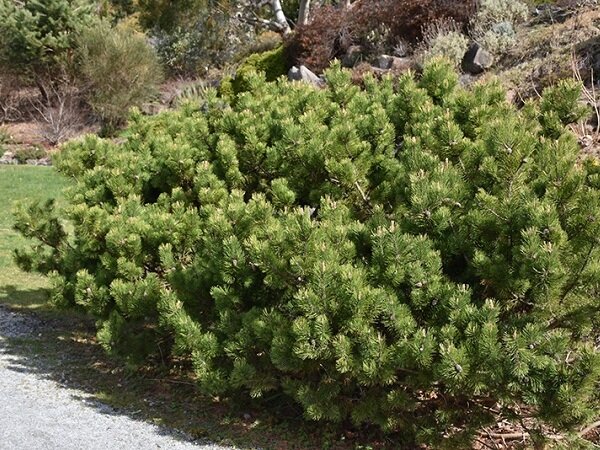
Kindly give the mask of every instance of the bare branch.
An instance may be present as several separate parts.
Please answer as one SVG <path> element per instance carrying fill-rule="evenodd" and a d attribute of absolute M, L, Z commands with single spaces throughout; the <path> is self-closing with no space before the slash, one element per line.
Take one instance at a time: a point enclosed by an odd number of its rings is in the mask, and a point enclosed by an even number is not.
<path fill-rule="evenodd" d="M 597 421 L 587 426 L 581 430 L 578 434 L 579 437 L 583 437 L 592 431 L 597 428 L 600 428 L 600 420 Z"/>
<path fill-rule="evenodd" d="M 79 107 L 79 89 L 66 77 L 59 81 L 54 80 L 51 82 L 43 83 L 43 87 L 47 95 L 34 100 L 29 100 L 32 106 L 37 113 L 44 125 L 45 131 L 44 137 L 51 145 L 55 145 L 71 137 L 74 131 L 82 126 L 82 112 Z"/>

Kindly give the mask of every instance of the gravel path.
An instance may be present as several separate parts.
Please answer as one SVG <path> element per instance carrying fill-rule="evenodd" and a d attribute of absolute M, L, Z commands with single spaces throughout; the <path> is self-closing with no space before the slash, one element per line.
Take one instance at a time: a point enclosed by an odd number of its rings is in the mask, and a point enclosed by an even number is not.
<path fill-rule="evenodd" d="M 0 449 L 13 450 L 89 450 L 123 449 L 216 450 L 225 450 L 231 447 L 195 443 L 183 435 L 127 416 L 95 400 L 87 393 L 74 389 L 64 387 L 40 374 L 34 373 L 24 364 L 20 355 L 11 354 L 9 340 L 37 337 L 36 318 L 10 311 L 0 306 Z"/>

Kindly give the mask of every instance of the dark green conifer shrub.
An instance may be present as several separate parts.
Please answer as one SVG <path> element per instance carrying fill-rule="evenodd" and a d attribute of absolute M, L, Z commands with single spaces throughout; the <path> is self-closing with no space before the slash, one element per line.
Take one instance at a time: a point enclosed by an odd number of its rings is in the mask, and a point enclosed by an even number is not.
<path fill-rule="evenodd" d="M 53 75 L 58 71 L 69 65 L 70 52 L 74 46 L 75 37 L 79 31 L 90 24 L 94 19 L 93 3 L 88 0 L 25 0 L 21 1 L 7 0 L 0 0 L 0 62 L 5 70 L 14 70 L 22 76 L 28 76 L 36 79 L 42 76 Z"/>
<path fill-rule="evenodd" d="M 410 74 L 378 82 L 367 77 L 364 91 L 351 84 L 350 74 L 335 67 L 327 72 L 328 88 L 319 90 L 301 83 L 267 83 L 257 75 L 249 77 L 250 91 L 235 96 L 230 104 L 209 90 L 205 104 L 151 117 L 133 116 L 124 144 L 91 137 L 68 146 L 55 161 L 60 171 L 74 180 L 69 206 L 61 212 L 51 204 L 20 209 L 16 229 L 41 241 L 36 249 L 16 252 L 22 267 L 51 274 L 54 283 L 53 298 L 60 305 L 79 305 L 99 317 L 101 342 L 109 350 L 131 356 L 155 342 L 172 342 L 172 351 L 191 360 L 201 389 L 213 393 L 244 391 L 254 397 L 281 390 L 301 404 L 308 419 L 376 424 L 386 430 L 401 430 L 410 447 L 416 442 L 448 443 L 458 449 L 482 426 L 495 422 L 499 415 L 517 420 L 525 415 L 563 430 L 572 429 L 598 416 L 600 301 L 600 164 L 579 159 L 577 139 L 564 125 L 580 117 L 573 82 L 564 82 L 520 110 L 505 101 L 505 92 L 494 83 L 463 90 L 450 66 L 434 60 L 417 80 Z M 64 218 L 74 227 L 71 237 L 62 228 Z"/>

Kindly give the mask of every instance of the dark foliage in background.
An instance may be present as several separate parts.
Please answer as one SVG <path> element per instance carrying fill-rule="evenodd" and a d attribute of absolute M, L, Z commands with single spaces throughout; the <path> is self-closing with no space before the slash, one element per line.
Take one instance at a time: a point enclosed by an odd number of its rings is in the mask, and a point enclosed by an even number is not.
<path fill-rule="evenodd" d="M 454 19 L 460 28 L 466 26 L 477 9 L 477 2 L 473 0 L 377 0 L 358 2 L 350 9 L 342 9 L 330 6 L 324 6 L 313 11 L 311 22 L 304 26 L 299 26 L 287 43 L 288 51 L 297 63 L 306 65 L 313 70 L 321 71 L 327 67 L 331 59 L 342 57 L 351 45 L 361 45 L 366 53 L 372 53 L 376 51 L 393 51 L 394 47 L 402 42 L 415 43 L 421 38 L 423 28 L 433 21 L 444 19 Z"/>

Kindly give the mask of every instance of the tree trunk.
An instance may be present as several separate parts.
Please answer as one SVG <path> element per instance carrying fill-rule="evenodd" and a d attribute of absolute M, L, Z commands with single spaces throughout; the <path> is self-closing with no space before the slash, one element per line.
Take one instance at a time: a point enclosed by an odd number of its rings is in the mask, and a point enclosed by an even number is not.
<path fill-rule="evenodd" d="M 310 10 L 310 1 L 312 0 L 302 0 L 300 3 L 298 18 L 298 25 L 304 25 L 308 23 Z"/>
<path fill-rule="evenodd" d="M 47 86 L 42 80 L 40 77 L 36 76 L 34 81 L 42 98 L 42 100 L 45 104 L 49 104 L 50 102 L 50 96 L 48 91 Z"/>
<path fill-rule="evenodd" d="M 291 31 L 291 29 L 282 8 L 280 0 L 271 0 L 271 5 L 275 18 L 275 20 L 278 25 L 283 33 L 284 34 L 289 34 Z"/>

